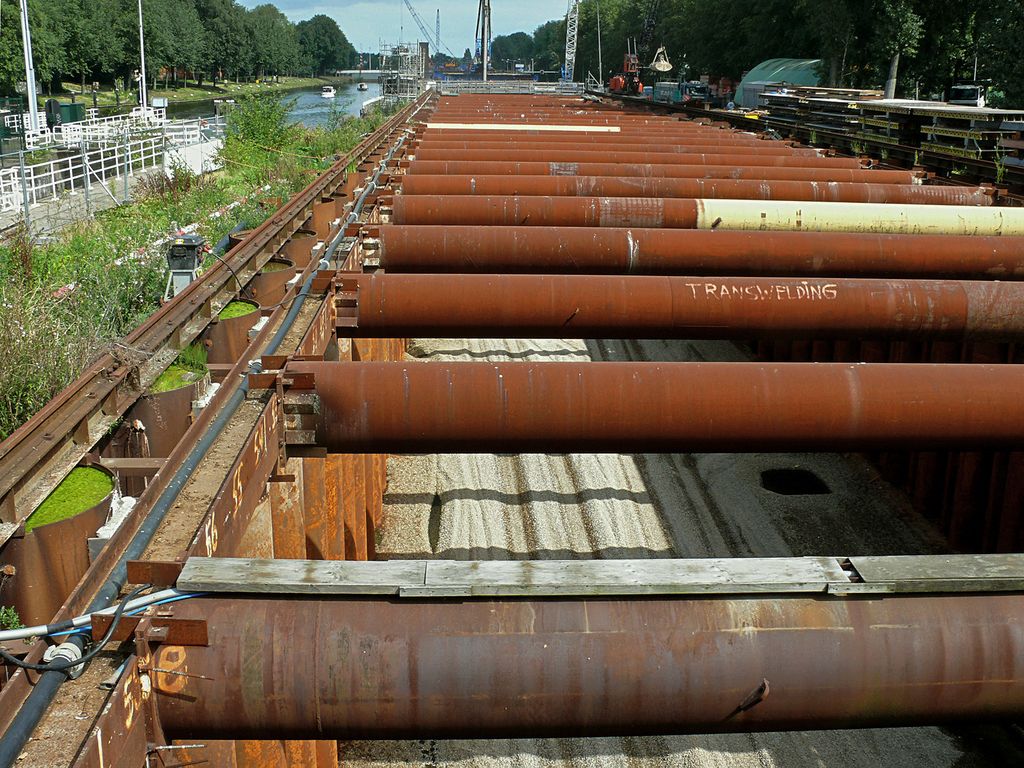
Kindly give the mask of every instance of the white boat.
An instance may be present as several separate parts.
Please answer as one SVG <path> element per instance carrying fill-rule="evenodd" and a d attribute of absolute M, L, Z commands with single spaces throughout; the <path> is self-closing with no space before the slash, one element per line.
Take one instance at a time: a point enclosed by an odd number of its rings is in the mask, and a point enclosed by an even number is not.
<path fill-rule="evenodd" d="M 357 88 L 360 91 L 367 91 L 368 89 L 368 85 L 364 82 L 359 82 Z"/>
<path fill-rule="evenodd" d="M 334 87 L 329 85 L 324 85 L 321 90 L 321 96 L 324 98 L 328 98 L 332 99 L 336 97 L 336 91 Z"/>

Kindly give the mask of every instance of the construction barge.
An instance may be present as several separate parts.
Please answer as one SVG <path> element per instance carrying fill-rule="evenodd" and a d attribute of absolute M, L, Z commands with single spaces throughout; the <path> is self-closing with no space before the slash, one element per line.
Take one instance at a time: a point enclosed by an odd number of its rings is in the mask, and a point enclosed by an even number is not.
<path fill-rule="evenodd" d="M 896 169 L 707 121 L 640 112 L 635 105 L 545 95 L 429 94 L 414 101 L 285 205 L 125 340 L 138 357 L 105 356 L 0 446 L 0 566 L 14 547 L 36 547 L 3 582 L 3 600 L 21 607 L 31 628 L 0 633 L 10 656 L 0 693 L 0 766 L 339 765 L 339 740 L 558 738 L 797 731 L 809 746 L 829 739 L 815 730 L 902 726 L 931 740 L 941 724 L 1014 722 L 1024 711 L 1024 474 L 1021 342 L 1024 327 L 1024 213 L 997 185 L 943 185 L 918 169 Z M 74 468 L 102 470 L 137 498 L 126 518 L 85 557 L 95 530 L 27 530 L 26 520 Z M 147 388 L 193 343 L 206 344 L 216 393 L 200 408 L 189 395 L 153 414 Z M 850 736 L 867 757 L 915 760 L 880 730 Z M 42 562 L 61 563 L 61 579 L 26 580 Z M 142 425 L 146 440 L 116 442 L 117 425 Z M 242 300 L 252 311 L 226 318 L 223 309 Z"/>

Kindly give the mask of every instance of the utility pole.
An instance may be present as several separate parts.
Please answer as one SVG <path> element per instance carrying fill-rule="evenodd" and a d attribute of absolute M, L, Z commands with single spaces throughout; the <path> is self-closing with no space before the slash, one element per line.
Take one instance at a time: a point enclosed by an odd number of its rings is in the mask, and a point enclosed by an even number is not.
<path fill-rule="evenodd" d="M 33 133 L 40 131 L 36 90 L 36 77 L 34 68 L 27 0 L 20 0 L 21 23 L 23 42 L 23 51 L 25 64 L 27 93 L 30 121 L 30 127 Z"/>
<path fill-rule="evenodd" d="M 599 71 L 598 78 L 603 86 L 604 82 L 602 52 L 601 32 L 600 9 L 599 0 L 596 0 L 597 26 L 598 60 L 599 58 L 598 65 Z"/>
<path fill-rule="evenodd" d="M 143 114 L 144 120 L 148 114 L 147 109 L 148 105 L 147 78 L 146 71 L 143 20 L 143 11 L 142 0 L 138 0 L 138 13 L 139 25 L 140 47 L 140 69 L 141 79 L 140 94 L 142 102 Z"/>
<path fill-rule="evenodd" d="M 441 48 L 441 29 L 440 10 L 436 9 L 435 36 L 435 52 L 440 56 Z"/>

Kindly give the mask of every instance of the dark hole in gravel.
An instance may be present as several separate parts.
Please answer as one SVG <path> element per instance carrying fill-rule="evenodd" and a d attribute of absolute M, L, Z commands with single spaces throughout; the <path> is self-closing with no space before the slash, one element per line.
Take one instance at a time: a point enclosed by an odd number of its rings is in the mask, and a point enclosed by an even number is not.
<path fill-rule="evenodd" d="M 442 501 L 440 495 L 435 493 L 432 500 L 428 524 L 428 541 L 432 552 L 436 553 L 438 548 L 440 532 L 440 522 L 442 507 Z"/>
<path fill-rule="evenodd" d="M 830 489 L 825 482 L 814 473 L 805 469 L 773 469 L 761 471 L 761 484 L 764 489 L 780 495 L 820 495 L 832 493 Z"/>

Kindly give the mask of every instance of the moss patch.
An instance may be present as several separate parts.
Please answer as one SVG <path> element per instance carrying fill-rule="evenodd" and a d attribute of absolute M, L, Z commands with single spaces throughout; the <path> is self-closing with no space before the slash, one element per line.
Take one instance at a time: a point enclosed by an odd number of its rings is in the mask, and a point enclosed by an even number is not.
<path fill-rule="evenodd" d="M 257 307 L 249 302 L 235 300 L 229 303 L 218 315 L 219 319 L 226 320 L 246 315 L 256 311 Z"/>
<path fill-rule="evenodd" d="M 201 344 L 193 344 L 183 350 L 175 360 L 158 378 L 148 390 L 146 394 L 156 394 L 181 388 L 190 385 L 203 377 L 207 372 L 207 349 Z"/>
<path fill-rule="evenodd" d="M 107 473 L 92 467 L 77 467 L 67 476 L 26 521 L 26 530 L 30 531 L 35 528 L 72 517 L 92 507 L 104 499 L 114 488 L 113 479 Z"/>
<path fill-rule="evenodd" d="M 174 363 L 165 370 L 149 389 L 147 394 L 157 394 L 181 388 L 192 384 L 200 378 L 202 374 Z"/>
<path fill-rule="evenodd" d="M 278 261 L 269 261 L 262 267 L 261 271 L 265 273 L 270 273 L 277 272 L 293 268 L 290 264 Z"/>

